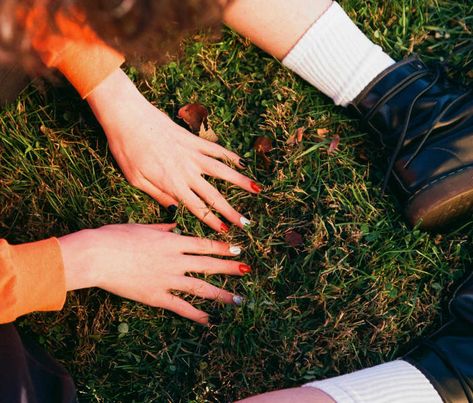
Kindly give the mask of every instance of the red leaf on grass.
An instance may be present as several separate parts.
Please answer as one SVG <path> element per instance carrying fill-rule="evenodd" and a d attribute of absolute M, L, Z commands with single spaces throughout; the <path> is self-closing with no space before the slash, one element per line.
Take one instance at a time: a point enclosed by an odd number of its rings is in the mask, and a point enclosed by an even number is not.
<path fill-rule="evenodd" d="M 186 122 L 193 132 L 199 132 L 201 125 L 207 126 L 208 110 L 202 105 L 198 103 L 188 104 L 180 108 L 178 112 L 178 116 Z"/>
<path fill-rule="evenodd" d="M 332 154 L 336 152 L 338 150 L 338 146 L 340 141 L 340 136 L 337 134 L 335 134 L 332 139 L 328 149 L 327 152 L 328 154 Z"/>
<path fill-rule="evenodd" d="M 285 240 L 290 246 L 295 247 L 299 246 L 299 245 L 303 244 L 304 240 L 301 234 L 294 230 L 288 230 L 285 234 Z"/>

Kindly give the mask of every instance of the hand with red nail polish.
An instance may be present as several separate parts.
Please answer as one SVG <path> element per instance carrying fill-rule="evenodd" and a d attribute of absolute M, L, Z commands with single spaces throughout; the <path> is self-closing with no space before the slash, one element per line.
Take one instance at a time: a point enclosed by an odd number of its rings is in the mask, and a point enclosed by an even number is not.
<path fill-rule="evenodd" d="M 201 279 L 186 276 L 187 272 L 207 274 L 243 275 L 252 270 L 248 266 L 238 261 L 220 259 L 203 255 L 237 256 L 242 252 L 239 246 L 211 240 L 184 236 L 170 232 L 175 226 L 174 224 L 154 225 L 125 224 L 104 226 L 98 229 L 81 231 L 59 238 L 64 264 L 67 291 L 91 287 L 98 287 L 123 297 L 153 306 L 167 309 L 204 325 L 208 324 L 208 314 L 195 308 L 189 303 L 171 293 L 171 291 L 180 291 L 203 298 L 221 301 L 230 304 L 241 303 L 242 298 L 232 293 L 214 286 Z"/>
<path fill-rule="evenodd" d="M 88 96 L 87 100 L 108 138 L 110 149 L 125 176 L 132 185 L 145 192 L 166 207 L 182 203 L 197 217 L 215 230 L 223 232 L 222 222 L 210 209 L 217 211 L 230 222 L 242 228 L 248 220 L 234 209 L 220 193 L 202 176 L 212 176 L 232 183 L 252 193 L 258 193 L 261 189 L 251 180 L 224 163 L 228 161 L 240 168 L 245 168 L 244 162 L 240 165 L 240 156 L 220 146 L 194 135 L 175 123 L 166 115 L 157 109 L 142 96 L 125 73 L 118 69 L 107 78 Z"/>

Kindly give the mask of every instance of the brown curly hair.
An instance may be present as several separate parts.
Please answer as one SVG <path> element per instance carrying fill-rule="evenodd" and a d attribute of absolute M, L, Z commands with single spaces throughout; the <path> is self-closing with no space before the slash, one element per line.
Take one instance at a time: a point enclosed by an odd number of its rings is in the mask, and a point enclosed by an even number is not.
<path fill-rule="evenodd" d="M 25 11 L 39 4 L 47 9 L 48 21 L 54 30 L 54 16 L 59 12 L 72 15 L 71 10 L 79 10 L 86 16 L 87 20 L 99 37 L 113 47 L 126 55 L 130 61 L 143 60 L 162 62 L 177 54 L 182 40 L 205 28 L 206 32 L 215 34 L 220 26 L 224 5 L 222 0 L 0 0 L 0 60 L 14 60 L 20 63 L 27 69 L 33 66 L 35 58 L 30 46 L 28 34 L 17 17 L 19 6 Z"/>

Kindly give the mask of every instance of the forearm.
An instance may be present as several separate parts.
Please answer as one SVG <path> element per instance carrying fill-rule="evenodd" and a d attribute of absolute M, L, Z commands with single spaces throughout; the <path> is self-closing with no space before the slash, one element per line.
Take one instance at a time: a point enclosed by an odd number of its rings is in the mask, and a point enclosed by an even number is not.
<path fill-rule="evenodd" d="M 227 25 L 240 34 L 248 38 L 256 45 L 265 51 L 281 60 L 286 55 L 299 39 L 307 30 L 328 8 L 333 0 L 274 0 L 269 2 L 262 0 L 237 0 L 229 3 L 224 12 L 224 20 Z"/>

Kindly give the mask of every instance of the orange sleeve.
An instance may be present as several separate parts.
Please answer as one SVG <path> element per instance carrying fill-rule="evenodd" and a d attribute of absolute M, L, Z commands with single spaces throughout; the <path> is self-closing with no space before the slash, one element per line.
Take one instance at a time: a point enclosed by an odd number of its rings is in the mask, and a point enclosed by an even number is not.
<path fill-rule="evenodd" d="M 112 49 L 103 44 L 98 43 L 94 44 L 79 42 L 72 42 L 64 51 L 52 66 L 57 68 L 68 80 L 75 88 L 84 100 L 103 80 L 104 80 L 113 72 L 122 65 L 125 59 L 119 54 Z"/>
<path fill-rule="evenodd" d="M 102 81 L 123 64 L 125 60 L 124 56 L 104 43 L 87 24 L 84 16 L 76 11 L 66 14 L 59 12 L 54 16 L 54 28 L 48 22 L 46 10 L 42 6 L 37 6 L 31 10 L 26 11 L 24 17 L 19 18 L 25 20 L 26 29 L 30 33 L 32 46 L 39 54 L 44 63 L 49 67 L 57 68 L 71 83 L 83 98 L 87 97 Z"/>
<path fill-rule="evenodd" d="M 65 278 L 61 252 L 58 240 L 54 237 L 46 240 L 14 246 L 9 244 L 6 240 L 0 239 L 0 324 L 12 322 L 19 316 L 35 311 L 41 311 L 60 310 L 64 304 L 66 295 Z"/>

